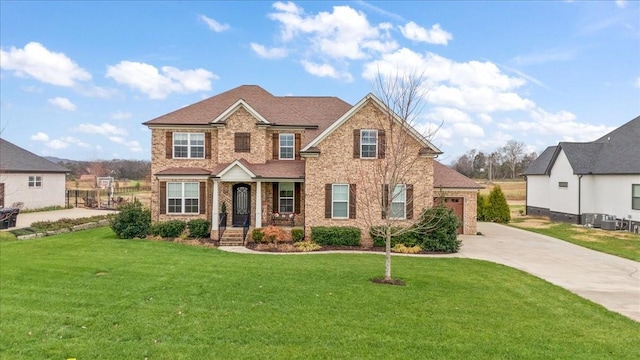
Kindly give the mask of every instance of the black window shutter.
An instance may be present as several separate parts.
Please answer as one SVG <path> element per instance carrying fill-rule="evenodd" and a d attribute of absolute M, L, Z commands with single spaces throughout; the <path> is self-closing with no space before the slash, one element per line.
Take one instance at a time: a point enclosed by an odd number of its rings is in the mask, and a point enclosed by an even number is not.
<path fill-rule="evenodd" d="M 411 184 L 407 184 L 406 187 L 406 219 L 413 219 L 413 185 Z"/>
<path fill-rule="evenodd" d="M 353 132 L 353 158 L 360 158 L 360 129 L 354 129 Z"/>
<path fill-rule="evenodd" d="M 294 145 L 295 157 L 296 160 L 300 160 L 301 159 L 300 155 L 301 143 L 301 135 L 300 133 L 296 133 L 295 136 L 295 141 Z"/>
<path fill-rule="evenodd" d="M 296 214 L 300 214 L 301 210 L 301 183 L 296 182 L 295 184 L 294 182 L 294 194 L 295 200 L 294 207 L 294 211 Z"/>
<path fill-rule="evenodd" d="M 205 159 L 211 159 L 211 132 L 206 132 L 205 135 Z"/>
<path fill-rule="evenodd" d="M 386 148 L 386 135 L 385 130 L 378 130 L 378 158 L 385 158 Z"/>
<path fill-rule="evenodd" d="M 172 132 L 166 132 L 165 149 L 166 147 L 166 158 L 168 159 L 172 158 L 173 145 L 172 138 Z"/>
<path fill-rule="evenodd" d="M 278 183 L 273 182 L 275 183 L 272 183 L 272 209 L 273 207 L 272 213 L 276 213 L 279 212 L 279 188 Z"/>
<path fill-rule="evenodd" d="M 357 206 L 356 201 L 356 184 L 350 184 L 349 187 L 349 218 L 352 219 L 356 219 L 356 210 Z"/>
<path fill-rule="evenodd" d="M 331 218 L 332 216 L 332 184 L 325 184 L 325 218 Z"/>
<path fill-rule="evenodd" d="M 382 187 L 381 192 L 382 203 L 381 201 L 382 210 L 381 215 L 382 219 L 386 219 L 387 217 L 387 212 L 389 200 L 389 185 L 387 184 L 383 184 Z"/>
<path fill-rule="evenodd" d="M 166 182 L 161 182 L 159 183 L 160 191 L 160 214 L 166 214 L 166 205 L 167 201 L 166 196 Z"/>
<path fill-rule="evenodd" d="M 200 182 L 200 186 L 199 213 L 201 214 L 205 214 L 206 212 L 206 182 Z"/>
<path fill-rule="evenodd" d="M 273 160 L 278 160 L 279 158 L 279 135 L 278 133 L 274 133 L 273 136 L 273 145 L 272 154 Z"/>

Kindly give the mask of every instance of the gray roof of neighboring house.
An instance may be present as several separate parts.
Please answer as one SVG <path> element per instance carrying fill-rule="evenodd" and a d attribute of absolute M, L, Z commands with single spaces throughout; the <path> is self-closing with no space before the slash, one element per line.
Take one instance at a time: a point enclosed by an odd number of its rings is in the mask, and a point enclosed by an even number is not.
<path fill-rule="evenodd" d="M 561 142 L 556 146 L 548 147 L 527 169 L 523 175 L 548 175 L 560 151 L 564 151 L 575 175 L 588 174 L 640 174 L 640 115 L 634 119 L 594 141 L 581 143 L 573 142 Z"/>
<path fill-rule="evenodd" d="M 0 139 L 0 172 L 9 173 L 14 172 L 66 173 L 70 171 L 70 170 L 43 158 L 11 143 L 4 139 Z"/>

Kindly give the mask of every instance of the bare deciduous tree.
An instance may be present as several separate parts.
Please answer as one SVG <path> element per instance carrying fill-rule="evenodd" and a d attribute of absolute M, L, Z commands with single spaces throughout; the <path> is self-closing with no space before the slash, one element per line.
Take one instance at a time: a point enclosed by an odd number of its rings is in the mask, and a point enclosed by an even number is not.
<path fill-rule="evenodd" d="M 427 219 L 424 210 L 433 204 L 432 161 L 439 152 L 429 141 L 433 133 L 425 134 L 418 132 L 414 126 L 416 118 L 422 111 L 422 102 L 426 89 L 421 77 L 416 75 L 385 77 L 378 75 L 373 100 L 377 105 L 371 124 L 378 129 L 378 146 L 383 148 L 378 150 L 375 160 L 366 161 L 360 170 L 360 180 L 358 194 L 368 205 L 361 216 L 367 228 L 371 229 L 371 236 L 385 238 L 385 273 L 383 281 L 393 283 L 391 275 L 391 239 L 409 232 L 417 232 L 426 233 L 438 226 L 439 219 Z"/>

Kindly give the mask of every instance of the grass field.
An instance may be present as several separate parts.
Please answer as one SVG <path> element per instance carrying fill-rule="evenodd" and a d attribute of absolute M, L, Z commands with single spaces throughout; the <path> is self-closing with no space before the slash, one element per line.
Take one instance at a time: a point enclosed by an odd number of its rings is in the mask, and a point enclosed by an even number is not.
<path fill-rule="evenodd" d="M 607 231 L 600 229 L 589 228 L 563 223 L 551 223 L 548 218 L 541 218 L 525 217 L 513 220 L 510 225 L 556 238 L 595 250 L 633 260 L 640 261 L 640 236 L 626 231 Z"/>
<path fill-rule="evenodd" d="M 369 279 L 383 274 L 383 256 L 346 254 L 287 256 L 225 254 L 215 249 L 165 242 L 115 239 L 110 229 L 100 228 L 33 240 L 0 242 L 0 359 L 167 359 L 236 358 L 261 359 L 354 358 L 413 359 L 417 358 L 458 359 L 536 358 L 581 359 L 636 359 L 640 353 L 640 324 L 530 275 L 500 265 L 466 259 L 393 257 L 394 275 L 408 283 L 405 287 L 373 284 Z"/>
<path fill-rule="evenodd" d="M 485 187 L 479 191 L 483 195 L 488 196 L 491 190 L 497 185 L 499 185 L 507 200 L 524 201 L 526 198 L 526 182 L 522 180 L 504 181 L 495 181 L 491 183 L 486 183 L 478 180 L 476 181 Z"/>

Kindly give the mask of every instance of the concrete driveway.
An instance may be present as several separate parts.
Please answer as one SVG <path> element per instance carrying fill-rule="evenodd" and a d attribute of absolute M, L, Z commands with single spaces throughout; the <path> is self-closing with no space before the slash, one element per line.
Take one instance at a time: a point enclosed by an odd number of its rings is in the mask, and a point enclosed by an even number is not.
<path fill-rule="evenodd" d="M 640 262 L 630 260 L 598 252 L 550 237 L 494 223 L 478 223 L 478 230 L 485 236 L 476 236 L 462 235 L 463 244 L 459 256 L 485 260 L 509 266 L 529 273 L 546 280 L 605 307 L 640 322 Z"/>

